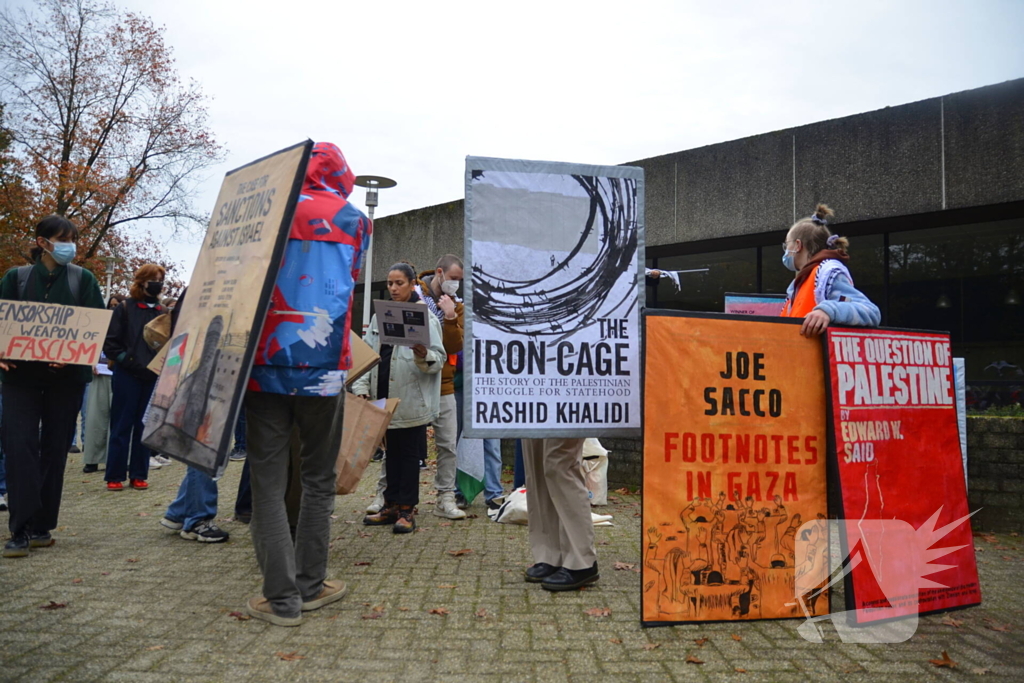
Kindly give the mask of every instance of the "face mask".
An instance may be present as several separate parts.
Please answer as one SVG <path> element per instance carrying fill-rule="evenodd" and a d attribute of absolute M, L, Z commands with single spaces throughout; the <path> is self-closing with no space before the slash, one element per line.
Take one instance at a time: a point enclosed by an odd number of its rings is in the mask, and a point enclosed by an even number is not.
<path fill-rule="evenodd" d="M 163 288 L 164 284 L 161 282 L 151 282 L 146 283 L 145 291 L 148 296 L 153 297 L 157 297 L 161 292 Z"/>
<path fill-rule="evenodd" d="M 54 249 L 50 252 L 53 258 L 59 265 L 64 266 L 71 262 L 74 258 L 76 254 L 76 245 L 72 242 L 61 242 L 55 243 L 47 239 Z"/>
<path fill-rule="evenodd" d="M 451 297 L 454 297 L 459 289 L 460 281 L 456 280 L 445 280 L 440 286 L 443 293 Z"/>

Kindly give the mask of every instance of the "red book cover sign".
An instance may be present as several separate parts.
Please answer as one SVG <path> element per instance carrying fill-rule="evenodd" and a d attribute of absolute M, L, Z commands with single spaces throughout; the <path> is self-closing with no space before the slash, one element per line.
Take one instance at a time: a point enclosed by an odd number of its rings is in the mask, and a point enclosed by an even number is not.
<path fill-rule="evenodd" d="M 826 339 L 835 461 L 840 493 L 842 554 L 850 559 L 847 581 L 847 608 L 855 611 L 855 623 L 867 623 L 979 604 L 981 600 L 960 450 L 949 334 L 911 331 L 829 328 Z"/>

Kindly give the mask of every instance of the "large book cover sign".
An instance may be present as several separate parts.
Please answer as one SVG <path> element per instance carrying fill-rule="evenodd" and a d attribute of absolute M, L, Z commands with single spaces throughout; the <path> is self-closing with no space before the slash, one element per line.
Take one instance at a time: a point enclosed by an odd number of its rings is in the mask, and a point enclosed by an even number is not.
<path fill-rule="evenodd" d="M 466 175 L 465 235 L 466 283 L 465 342 L 467 398 L 465 420 L 467 435 L 475 438 L 635 436 L 640 433 L 640 341 L 639 312 L 643 304 L 643 170 L 638 168 L 468 157 Z"/>
<path fill-rule="evenodd" d="M 168 342 L 165 362 L 154 392 L 143 438 L 145 445 L 219 478 L 226 466 L 230 441 L 284 249 L 312 144 L 310 140 L 263 158 L 226 174 L 172 339 Z"/>
<path fill-rule="evenodd" d="M 838 482 L 843 556 L 849 558 L 846 596 L 853 623 L 865 624 L 981 603 L 981 597 L 971 531 L 960 444 L 949 334 L 883 329 L 828 328 L 827 339 L 831 426 Z"/>
<path fill-rule="evenodd" d="M 642 623 L 647 626 L 694 622 L 810 617 L 828 613 L 828 592 L 803 591 L 820 582 L 802 576 L 827 577 L 827 528 L 823 521 L 827 514 L 826 483 L 826 411 L 822 343 L 799 335 L 799 320 L 651 310 L 645 313 L 644 392 Z"/>

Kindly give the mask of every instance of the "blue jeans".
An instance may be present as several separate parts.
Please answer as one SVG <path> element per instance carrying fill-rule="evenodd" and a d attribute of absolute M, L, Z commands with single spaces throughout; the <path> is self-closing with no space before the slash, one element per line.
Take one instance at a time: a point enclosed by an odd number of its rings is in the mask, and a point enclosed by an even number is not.
<path fill-rule="evenodd" d="M 142 380 L 121 369 L 115 367 L 112 379 L 112 391 L 111 420 L 105 480 L 109 482 L 123 482 L 126 477 L 145 481 L 148 477 L 149 461 L 152 454 L 149 448 L 142 446 L 143 416 L 156 382 L 155 375 L 153 380 Z"/>
<path fill-rule="evenodd" d="M 502 465 L 500 439 L 484 439 L 484 487 L 485 501 L 503 496 L 503 488 L 501 482 Z"/>
<path fill-rule="evenodd" d="M 523 459 L 522 444 L 520 439 L 517 439 L 515 449 L 514 473 L 513 480 L 513 489 L 517 489 L 525 486 L 525 471 Z"/>
<path fill-rule="evenodd" d="M 182 523 L 184 530 L 188 531 L 192 529 L 200 522 L 214 519 L 217 513 L 218 491 L 217 483 L 210 476 L 199 470 L 189 466 L 180 485 L 177 497 L 170 505 L 164 515 L 169 520 Z"/>
<path fill-rule="evenodd" d="M 239 418 L 238 422 L 234 423 L 234 451 L 243 452 L 246 450 L 246 412 L 244 408 L 243 410 L 239 411 Z"/>

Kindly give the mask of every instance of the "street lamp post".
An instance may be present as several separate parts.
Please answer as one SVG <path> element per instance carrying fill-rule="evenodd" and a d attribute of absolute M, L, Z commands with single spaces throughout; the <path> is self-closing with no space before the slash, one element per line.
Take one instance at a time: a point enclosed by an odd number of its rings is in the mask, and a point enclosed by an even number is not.
<path fill-rule="evenodd" d="M 378 190 L 390 188 L 397 185 L 396 181 L 387 177 L 370 175 L 359 175 L 354 181 L 356 185 L 367 188 L 365 204 L 368 210 L 368 216 L 372 224 L 375 208 L 378 204 Z M 363 278 L 364 282 L 362 333 L 364 337 L 368 328 L 371 315 L 371 297 L 373 250 L 373 237 L 372 232 L 364 262 Z"/>
<path fill-rule="evenodd" d="M 123 259 L 112 255 L 109 255 L 104 257 L 106 264 L 106 287 L 105 302 L 109 304 L 110 298 L 112 294 L 112 281 L 114 264 L 117 263 L 123 262 Z"/>

